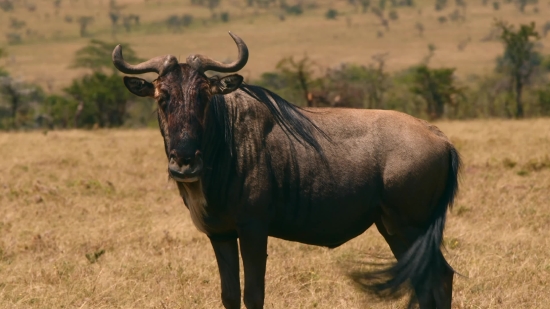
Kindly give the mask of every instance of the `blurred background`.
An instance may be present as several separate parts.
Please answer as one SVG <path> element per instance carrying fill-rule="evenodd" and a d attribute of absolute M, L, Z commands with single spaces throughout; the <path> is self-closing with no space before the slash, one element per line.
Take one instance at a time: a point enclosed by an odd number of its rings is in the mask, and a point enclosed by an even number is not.
<path fill-rule="evenodd" d="M 183 62 L 190 53 L 202 53 L 224 62 L 236 58 L 236 48 L 226 31 L 231 30 L 243 38 L 250 48 L 249 63 L 241 72 L 247 82 L 264 86 L 300 106 L 341 106 L 398 110 L 429 120 L 441 118 L 454 119 L 498 117 L 507 118 L 550 116 L 549 57 L 550 2 L 546 0 L 183 0 L 0 0 L 0 129 L 121 127 L 140 127 L 157 125 L 153 102 L 132 96 L 124 87 L 110 60 L 110 54 L 115 44 L 123 44 L 125 57 L 133 62 L 164 54 L 174 54 Z"/>

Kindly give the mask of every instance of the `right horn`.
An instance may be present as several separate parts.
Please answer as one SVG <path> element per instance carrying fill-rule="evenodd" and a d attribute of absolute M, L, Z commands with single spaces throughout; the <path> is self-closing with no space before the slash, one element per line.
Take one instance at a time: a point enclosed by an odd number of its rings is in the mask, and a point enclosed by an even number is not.
<path fill-rule="evenodd" d="M 187 64 L 196 70 L 203 72 L 210 70 L 222 73 L 229 73 L 236 72 L 243 68 L 246 64 L 248 60 L 249 55 L 247 46 L 242 39 L 233 33 L 229 32 L 229 34 L 235 42 L 238 48 L 239 55 L 237 60 L 229 64 L 224 64 L 205 56 L 201 55 L 190 55 L 187 59 Z"/>
<path fill-rule="evenodd" d="M 167 68 L 173 65 L 178 63 L 177 58 L 171 55 L 159 56 L 146 61 L 136 65 L 129 64 L 125 62 L 122 53 L 122 49 L 120 45 L 117 45 L 113 51 L 112 56 L 112 60 L 114 65 L 117 69 L 123 73 L 128 74 L 140 74 L 152 72 L 162 75 L 163 71 Z"/>

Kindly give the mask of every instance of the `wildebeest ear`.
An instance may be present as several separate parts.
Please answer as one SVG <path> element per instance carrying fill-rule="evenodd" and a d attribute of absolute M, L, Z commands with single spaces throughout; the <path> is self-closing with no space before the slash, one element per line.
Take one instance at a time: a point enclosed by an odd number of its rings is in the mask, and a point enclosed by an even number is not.
<path fill-rule="evenodd" d="M 123 79 L 125 85 L 130 92 L 138 96 L 143 97 L 153 97 L 155 91 L 154 86 L 152 83 L 148 82 L 145 80 L 140 78 L 132 77 L 125 76 Z"/>
<path fill-rule="evenodd" d="M 212 80 L 212 90 L 213 94 L 227 94 L 236 90 L 240 86 L 243 81 L 243 77 L 237 74 L 233 74 L 221 78 Z"/>

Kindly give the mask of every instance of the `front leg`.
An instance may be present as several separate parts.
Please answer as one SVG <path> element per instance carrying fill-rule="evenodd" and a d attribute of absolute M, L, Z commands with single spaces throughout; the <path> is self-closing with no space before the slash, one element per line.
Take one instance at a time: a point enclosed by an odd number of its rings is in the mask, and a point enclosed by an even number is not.
<path fill-rule="evenodd" d="M 240 248 L 243 262 L 245 280 L 244 297 L 244 302 L 247 309 L 262 309 L 264 304 L 265 286 L 265 277 L 267 257 L 268 223 L 264 222 L 250 222 L 244 225 L 238 227 Z"/>
<path fill-rule="evenodd" d="M 223 306 L 227 309 L 240 309 L 241 296 L 239 274 L 239 256 L 237 240 L 236 238 L 228 241 L 216 241 L 211 239 L 212 246 L 213 246 L 219 270 L 221 281 L 221 288 L 222 292 L 221 294 Z"/>

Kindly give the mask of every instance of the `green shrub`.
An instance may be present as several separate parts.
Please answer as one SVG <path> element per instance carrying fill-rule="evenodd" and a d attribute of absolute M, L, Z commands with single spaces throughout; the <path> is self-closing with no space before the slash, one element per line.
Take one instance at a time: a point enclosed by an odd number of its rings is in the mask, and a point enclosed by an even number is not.
<path fill-rule="evenodd" d="M 426 113 L 430 119 L 442 118 L 446 108 L 455 107 L 458 103 L 458 97 L 463 96 L 463 90 L 456 85 L 454 75 L 455 68 L 442 68 L 432 69 L 423 64 L 413 68 L 413 78 L 411 86 L 411 92 L 415 93 L 424 101 L 426 108 Z"/>
<path fill-rule="evenodd" d="M 332 20 L 337 18 L 338 14 L 338 11 L 334 9 L 330 9 L 325 13 L 325 17 L 328 19 L 332 19 Z"/>
<path fill-rule="evenodd" d="M 295 15 L 297 16 L 303 14 L 304 10 L 303 11 L 303 6 L 300 4 L 289 6 L 285 4 L 284 3 L 283 8 L 287 14 L 291 15 Z"/>
<path fill-rule="evenodd" d="M 222 22 L 226 23 L 229 22 L 229 12 L 222 12 L 220 15 L 220 20 L 221 18 Z"/>
<path fill-rule="evenodd" d="M 448 3 L 448 0 L 436 0 L 435 6 L 435 10 L 438 11 L 445 9 Z"/>
<path fill-rule="evenodd" d="M 537 91 L 537 104 L 539 108 L 540 114 L 546 116 L 550 116 L 550 84 L 545 87 L 544 88 Z"/>
<path fill-rule="evenodd" d="M 80 127 L 90 127 L 96 124 L 100 127 L 115 127 L 123 125 L 125 120 L 126 114 L 127 103 L 131 97 L 129 91 L 125 88 L 119 75 L 115 74 L 108 75 L 101 72 L 94 72 L 93 74 L 84 76 L 80 79 L 75 79 L 70 86 L 64 91 L 80 104 L 80 111 L 75 115 L 76 119 L 75 123 Z"/>
<path fill-rule="evenodd" d="M 58 95 L 50 95 L 45 98 L 44 102 L 42 102 L 40 110 L 44 122 L 40 126 L 52 128 L 67 128 L 74 127 L 77 125 L 75 116 L 78 108 L 78 102 L 73 99 Z"/>
<path fill-rule="evenodd" d="M 6 12 L 12 11 L 14 8 L 13 0 L 0 0 L 0 9 L 1 9 Z"/>
<path fill-rule="evenodd" d="M 22 42 L 22 38 L 20 34 L 15 32 L 11 32 L 6 34 L 6 38 L 8 42 L 8 44 L 12 45 L 19 44 Z"/>

